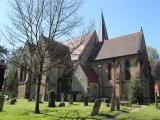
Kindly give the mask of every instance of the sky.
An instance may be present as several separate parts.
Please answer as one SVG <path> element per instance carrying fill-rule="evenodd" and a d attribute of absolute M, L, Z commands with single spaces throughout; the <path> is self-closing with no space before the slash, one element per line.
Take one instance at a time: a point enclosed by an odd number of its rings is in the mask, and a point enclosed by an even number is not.
<path fill-rule="evenodd" d="M 104 16 L 108 33 L 109 38 L 111 38 L 131 33 L 135 32 L 140 31 L 140 28 L 143 27 L 143 29 L 147 46 L 150 46 L 156 48 L 160 54 L 160 4 L 160 0 L 84 0 L 84 2 L 79 12 L 82 16 L 84 16 L 85 21 L 90 21 L 95 23 L 95 28 L 98 32 L 98 29 L 100 22 L 101 11 L 103 11 Z M 9 9 L 7 4 L 7 0 L 0 0 L 0 17 L 1 15 L 0 22 L 0 26 L 2 29 L 4 24 L 9 24 L 8 20 L 7 19 L 7 15 L 6 15 Z"/>

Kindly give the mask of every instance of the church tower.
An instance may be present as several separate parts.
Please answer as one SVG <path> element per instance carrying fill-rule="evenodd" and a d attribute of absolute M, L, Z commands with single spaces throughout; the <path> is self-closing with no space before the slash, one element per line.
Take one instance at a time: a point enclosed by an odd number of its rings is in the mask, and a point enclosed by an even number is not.
<path fill-rule="evenodd" d="M 101 19 L 99 29 L 98 38 L 99 36 L 99 41 L 101 41 L 108 40 L 108 36 L 107 31 L 105 24 L 104 16 L 103 15 L 103 11 L 101 14 Z"/>

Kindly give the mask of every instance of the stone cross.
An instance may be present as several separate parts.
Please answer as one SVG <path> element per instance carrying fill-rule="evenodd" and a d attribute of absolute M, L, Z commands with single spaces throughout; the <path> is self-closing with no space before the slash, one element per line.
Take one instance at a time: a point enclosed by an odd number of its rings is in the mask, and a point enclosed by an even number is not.
<path fill-rule="evenodd" d="M 64 100 L 64 94 L 62 92 L 61 98 L 61 102 L 59 106 L 62 107 L 66 106 L 65 105 Z"/>

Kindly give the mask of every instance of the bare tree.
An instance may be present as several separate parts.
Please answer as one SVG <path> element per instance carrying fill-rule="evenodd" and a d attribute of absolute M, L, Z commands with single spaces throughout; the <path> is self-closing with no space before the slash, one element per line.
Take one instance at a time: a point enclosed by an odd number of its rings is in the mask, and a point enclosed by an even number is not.
<path fill-rule="evenodd" d="M 51 57 L 47 54 L 49 47 L 50 41 L 53 41 L 66 38 L 72 36 L 72 35 L 77 27 L 81 25 L 82 21 L 82 17 L 77 14 L 78 11 L 83 1 L 79 0 L 12 0 L 10 3 L 12 10 L 9 15 L 10 21 L 12 22 L 12 26 L 6 26 L 6 33 L 2 33 L 4 37 L 4 39 L 8 41 L 13 48 L 12 50 L 12 54 L 16 56 L 15 52 L 14 51 L 18 49 L 22 46 L 27 43 L 34 45 L 34 54 L 29 60 L 30 66 L 25 69 L 27 71 L 35 76 L 37 83 L 36 94 L 36 98 L 35 113 L 40 113 L 39 106 L 39 99 L 40 89 L 42 77 L 43 74 L 46 74 L 46 71 L 51 69 L 58 64 L 62 62 L 65 64 L 65 58 L 69 56 L 63 52 L 61 52 L 64 59 L 57 63 L 50 65 L 44 62 L 46 58 Z M 20 68 L 23 63 L 19 61 L 22 58 L 17 57 L 18 61 L 13 63 L 17 65 L 16 66 Z M 52 57 L 56 59 L 57 54 L 59 55 L 58 49 L 54 46 L 55 47 L 53 52 L 54 54 Z M 45 35 L 47 39 L 43 45 L 44 40 L 40 41 L 39 37 Z M 57 42 L 58 46 L 64 46 L 58 43 Z M 75 45 L 74 49 L 78 48 Z M 88 33 L 88 30 L 87 32 L 84 33 Z M 34 70 L 33 68 L 34 65 Z"/>

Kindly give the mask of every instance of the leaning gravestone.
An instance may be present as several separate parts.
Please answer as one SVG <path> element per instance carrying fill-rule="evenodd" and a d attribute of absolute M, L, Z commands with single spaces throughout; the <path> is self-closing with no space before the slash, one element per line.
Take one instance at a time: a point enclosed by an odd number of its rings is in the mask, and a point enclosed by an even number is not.
<path fill-rule="evenodd" d="M 92 116 L 94 116 L 99 114 L 99 110 L 101 105 L 101 99 L 97 99 L 96 98 L 95 103 L 93 107 L 93 109 L 91 115 Z"/>
<path fill-rule="evenodd" d="M 62 92 L 61 98 L 61 102 L 59 106 L 62 107 L 66 106 L 65 105 L 64 100 L 64 94 Z"/>
<path fill-rule="evenodd" d="M 48 95 L 48 107 L 56 107 L 55 102 L 55 92 L 54 91 L 50 91 Z"/>

